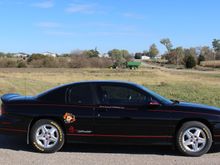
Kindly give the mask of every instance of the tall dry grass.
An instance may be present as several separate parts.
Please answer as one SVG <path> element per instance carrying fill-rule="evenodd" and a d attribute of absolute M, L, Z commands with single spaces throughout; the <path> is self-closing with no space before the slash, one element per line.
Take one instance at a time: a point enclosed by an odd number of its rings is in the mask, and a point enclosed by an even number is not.
<path fill-rule="evenodd" d="M 8 68 L 2 68 L 0 71 L 0 95 L 6 93 L 19 93 L 29 95 L 34 95 L 39 93 L 43 91 L 61 84 L 79 81 L 92 80 L 118 80 L 131 81 L 136 83 L 141 84 L 155 91 L 164 96 L 169 98 L 182 100 L 186 101 L 202 103 L 216 106 L 220 106 L 220 71 L 207 72 L 186 70 L 162 69 L 155 69 L 147 68 L 135 70 L 123 69 L 119 70 L 103 69 L 75 69 L 53 68 L 22 68 L 18 69 Z"/>
<path fill-rule="evenodd" d="M 220 68 L 220 60 L 216 60 L 212 61 L 202 61 L 200 65 L 206 67 Z"/>

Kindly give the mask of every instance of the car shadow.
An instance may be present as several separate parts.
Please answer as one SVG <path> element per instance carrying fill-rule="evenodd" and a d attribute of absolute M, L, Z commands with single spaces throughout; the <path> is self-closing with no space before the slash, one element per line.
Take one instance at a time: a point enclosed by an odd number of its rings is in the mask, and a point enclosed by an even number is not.
<path fill-rule="evenodd" d="M 122 154 L 145 154 L 162 155 L 166 155 L 173 156 L 180 155 L 178 151 L 176 151 L 173 147 L 169 146 L 143 146 L 119 145 L 114 145 L 86 144 L 65 144 L 64 147 L 58 152 L 70 152 L 75 153 L 73 152 L 80 153 L 101 153 Z M 26 144 L 26 142 L 23 137 L 18 136 L 14 136 L 0 135 L 0 149 L 6 149 L 18 151 L 34 152 L 31 146 Z M 209 153 L 215 153 L 220 152 L 220 145 L 216 146 L 214 146 L 210 151 Z"/>
<path fill-rule="evenodd" d="M 178 152 L 173 149 L 172 147 L 168 146 L 144 146 L 126 145 L 120 145 L 94 144 L 66 144 L 60 152 L 73 152 L 92 153 L 102 153 L 121 154 L 146 154 L 165 155 L 178 155 Z"/>
<path fill-rule="evenodd" d="M 30 151 L 32 150 L 30 146 L 26 144 L 25 138 L 20 136 L 12 136 L 4 135 L 0 135 L 0 149 L 7 149 L 19 151 L 19 150 L 24 151 Z"/>

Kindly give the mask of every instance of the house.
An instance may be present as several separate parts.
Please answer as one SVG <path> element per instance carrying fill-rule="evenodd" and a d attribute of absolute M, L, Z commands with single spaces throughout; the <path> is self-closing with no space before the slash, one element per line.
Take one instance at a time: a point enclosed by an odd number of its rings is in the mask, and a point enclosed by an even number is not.
<path fill-rule="evenodd" d="M 108 53 L 102 53 L 104 54 L 99 54 L 99 57 L 102 57 L 109 58 L 109 57 Z"/>
<path fill-rule="evenodd" d="M 58 54 L 49 52 L 46 52 L 42 53 L 42 55 L 47 56 L 57 57 L 57 55 Z"/>
<path fill-rule="evenodd" d="M 30 54 L 22 53 L 16 53 L 15 52 L 14 57 L 27 58 L 29 55 Z"/>
<path fill-rule="evenodd" d="M 149 60 L 151 58 L 149 56 L 143 55 L 142 57 L 141 55 L 141 60 Z"/>
<path fill-rule="evenodd" d="M 163 56 L 159 55 L 154 58 L 156 59 L 162 59 L 162 57 Z"/>

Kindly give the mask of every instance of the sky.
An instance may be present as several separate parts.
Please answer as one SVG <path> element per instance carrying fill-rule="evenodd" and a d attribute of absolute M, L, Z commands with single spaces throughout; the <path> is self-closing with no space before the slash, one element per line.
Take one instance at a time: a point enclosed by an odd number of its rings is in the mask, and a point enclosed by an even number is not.
<path fill-rule="evenodd" d="M 68 53 L 77 49 L 92 49 L 97 48 L 100 52 L 105 53 L 109 50 L 116 48 L 121 49 L 126 49 L 133 53 L 147 50 L 153 42 L 157 45 L 162 54 L 166 49 L 160 43 L 161 38 L 170 38 L 174 46 L 193 47 L 206 45 L 210 46 L 214 38 L 220 39 L 220 0 L 125 0 L 0 0 L 0 52 L 23 52 L 32 53 L 41 52 Z"/>

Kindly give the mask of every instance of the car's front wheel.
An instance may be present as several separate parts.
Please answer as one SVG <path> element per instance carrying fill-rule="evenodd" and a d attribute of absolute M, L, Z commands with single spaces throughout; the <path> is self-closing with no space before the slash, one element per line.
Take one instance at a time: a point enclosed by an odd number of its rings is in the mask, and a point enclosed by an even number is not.
<path fill-rule="evenodd" d="M 208 152 L 210 148 L 212 145 L 212 135 L 208 127 L 202 123 L 200 122 L 195 121 L 191 121 L 183 124 L 181 128 L 179 130 L 177 134 L 177 147 L 181 153 L 182 152 L 184 155 L 191 156 L 200 156 Z"/>
<path fill-rule="evenodd" d="M 57 151 L 61 149 L 64 143 L 64 134 L 62 129 L 58 123 L 52 120 L 46 119 L 40 119 L 42 120 L 38 120 L 33 126 L 30 133 L 30 140 L 34 148 L 39 152 L 48 153 L 52 153 Z"/>

